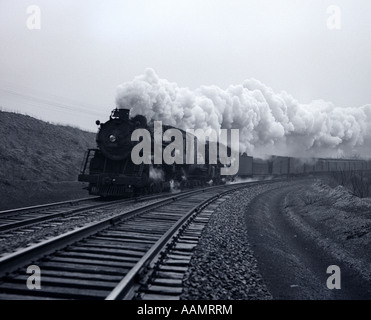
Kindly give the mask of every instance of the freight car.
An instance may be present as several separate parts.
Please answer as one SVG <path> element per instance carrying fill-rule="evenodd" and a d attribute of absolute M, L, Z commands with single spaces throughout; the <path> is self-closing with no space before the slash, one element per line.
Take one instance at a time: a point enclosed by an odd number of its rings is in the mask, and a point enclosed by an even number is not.
<path fill-rule="evenodd" d="M 300 158 L 276 156 L 272 156 L 265 159 L 257 159 L 246 155 L 246 153 L 240 157 L 240 165 L 238 175 L 242 177 L 265 176 L 293 176 L 307 174 L 315 174 L 345 171 L 358 171 L 371 170 L 371 160 L 352 159 L 308 158 Z"/>

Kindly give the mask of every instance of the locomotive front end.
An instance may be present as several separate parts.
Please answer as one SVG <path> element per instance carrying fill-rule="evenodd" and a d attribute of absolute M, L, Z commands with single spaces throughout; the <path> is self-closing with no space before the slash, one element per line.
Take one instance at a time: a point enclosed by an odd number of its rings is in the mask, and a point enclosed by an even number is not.
<path fill-rule="evenodd" d="M 97 149 L 89 149 L 85 157 L 78 180 L 89 183 L 88 190 L 91 195 L 110 196 L 130 196 L 134 194 L 135 190 L 140 190 L 147 184 L 148 176 L 148 169 L 141 166 L 135 166 L 131 160 L 131 152 L 134 145 L 131 139 L 132 132 L 136 129 L 146 127 L 147 123 L 144 117 L 137 116 L 132 119 L 130 118 L 128 109 L 114 109 L 111 114 L 110 118 L 106 123 L 95 122 L 100 126 L 96 137 Z"/>
<path fill-rule="evenodd" d="M 129 109 L 114 109 L 110 117 L 110 120 L 105 123 L 96 122 L 101 126 L 97 134 L 96 142 L 98 147 L 105 157 L 112 160 L 118 161 L 126 159 L 130 155 L 133 145 L 131 141 L 131 133 L 135 130 L 135 126 L 129 118 Z"/>

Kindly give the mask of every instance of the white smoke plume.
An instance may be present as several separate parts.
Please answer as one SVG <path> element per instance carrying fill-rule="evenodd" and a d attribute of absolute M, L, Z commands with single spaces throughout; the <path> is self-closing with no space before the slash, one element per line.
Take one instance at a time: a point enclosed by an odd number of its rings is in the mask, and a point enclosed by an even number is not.
<path fill-rule="evenodd" d="M 204 129 L 210 128 L 219 132 L 219 129 L 239 129 L 240 142 L 240 152 L 246 152 L 250 155 L 257 156 L 272 154 L 285 156 L 318 157 L 349 157 L 356 156 L 370 157 L 369 147 L 371 140 L 371 104 L 358 107 L 336 107 L 332 103 L 321 100 L 315 100 L 308 104 L 301 104 L 285 91 L 277 93 L 259 81 L 254 79 L 245 80 L 241 85 L 231 85 L 224 90 L 216 86 L 202 86 L 195 90 L 180 86 L 165 79 L 160 79 L 152 69 L 147 69 L 144 74 L 136 77 L 132 81 L 124 83 L 118 87 L 116 102 L 119 108 L 131 109 L 131 116 L 139 114 L 145 115 L 148 120 L 157 120 L 181 129 Z"/>
<path fill-rule="evenodd" d="M 237 177 L 232 181 L 227 181 L 226 183 L 227 185 L 232 184 L 236 184 L 248 182 L 253 182 L 257 181 L 270 180 L 273 178 L 271 177 L 265 177 L 251 178 L 247 178 Z"/>
<path fill-rule="evenodd" d="M 164 181 L 164 172 L 160 169 L 155 168 L 152 166 L 150 166 L 149 169 L 149 178 L 155 181 Z"/>

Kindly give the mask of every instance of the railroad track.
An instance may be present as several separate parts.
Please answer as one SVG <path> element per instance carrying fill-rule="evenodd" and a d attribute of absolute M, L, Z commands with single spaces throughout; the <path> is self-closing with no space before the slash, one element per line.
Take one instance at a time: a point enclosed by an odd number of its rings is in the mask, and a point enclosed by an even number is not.
<path fill-rule="evenodd" d="M 91 204 L 85 203 L 85 205 L 76 207 L 75 202 L 73 207 L 67 204 L 63 204 L 63 206 L 52 209 L 59 211 L 40 215 L 35 219 L 32 213 L 30 219 L 27 219 L 27 213 L 22 214 L 24 215 L 19 223 L 4 226 L 3 231 L 0 231 L 0 257 L 20 249 L 67 232 L 82 226 L 114 216 L 118 211 L 123 212 L 127 212 L 134 209 L 156 201 L 162 198 L 171 197 L 172 193 L 163 193 L 150 196 L 146 196 L 138 198 L 124 199 L 113 201 L 104 201 L 94 200 Z"/>
<path fill-rule="evenodd" d="M 36 206 L 15 209 L 3 211 L 0 211 L 0 239 L 1 237 L 1 232 L 4 232 L 32 225 L 38 223 L 47 221 L 62 217 L 64 218 L 68 218 L 80 213 L 87 213 L 91 210 L 99 208 L 107 207 L 119 204 L 130 203 L 155 199 L 161 197 L 172 196 L 169 192 L 160 194 L 143 197 L 139 197 L 115 200 L 116 201 L 106 201 L 100 197 L 92 197 L 68 201 L 47 204 Z"/>
<path fill-rule="evenodd" d="M 206 224 L 211 212 L 204 209 L 223 194 L 257 183 L 241 184 L 214 187 L 177 194 L 144 206 L 80 228 L 13 253 L 0 259 L 0 299 L 114 299 L 149 298 L 160 295 L 176 298 L 176 294 L 179 290 L 179 278 L 175 279 L 175 274 L 185 270 L 185 262 L 189 261 L 192 249 L 197 243 L 201 232 L 200 221 Z M 27 272 L 27 266 L 35 265 L 41 269 L 41 289 L 28 289 L 27 280 L 30 276 Z M 178 283 L 176 291 L 166 289 L 166 284 L 171 287 Z"/>
<path fill-rule="evenodd" d="M 1 211 L 0 212 L 0 231 L 6 231 L 20 227 L 52 219 L 92 208 L 98 207 L 104 205 L 99 201 L 100 197 L 89 197 L 91 198 L 86 198 L 68 201 L 47 204 Z"/>

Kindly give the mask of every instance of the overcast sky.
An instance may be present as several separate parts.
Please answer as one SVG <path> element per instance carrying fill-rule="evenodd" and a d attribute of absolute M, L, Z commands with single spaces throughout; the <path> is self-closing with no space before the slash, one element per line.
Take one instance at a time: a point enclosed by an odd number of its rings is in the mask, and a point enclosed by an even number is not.
<path fill-rule="evenodd" d="M 223 88 L 250 78 L 256 78 L 277 92 L 284 90 L 301 102 L 306 103 L 316 99 L 331 101 L 336 105 L 356 107 L 371 103 L 371 0 L 340 1 L 312 0 L 110 0 L 103 1 L 92 0 L 0 0 L 0 105 L 4 109 L 17 110 L 52 122 L 67 123 L 95 131 L 95 119 L 106 120 L 111 109 L 115 107 L 116 86 L 143 73 L 146 68 L 153 68 L 160 78 L 165 78 L 181 87 L 196 88 L 203 85 L 216 85 Z M 41 29 L 31 30 L 27 27 L 27 9 L 29 5 L 37 5 L 41 12 Z M 340 10 L 340 29 L 328 29 L 328 20 L 332 14 L 327 12 L 329 5 L 336 5 Z"/>

